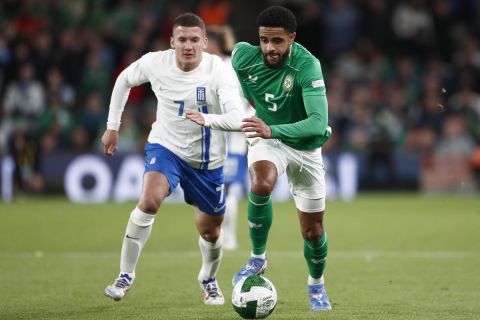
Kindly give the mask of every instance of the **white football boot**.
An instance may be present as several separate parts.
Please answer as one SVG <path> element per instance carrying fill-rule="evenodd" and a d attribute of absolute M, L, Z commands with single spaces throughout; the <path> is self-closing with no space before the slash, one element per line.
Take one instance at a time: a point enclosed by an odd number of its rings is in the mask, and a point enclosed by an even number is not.
<path fill-rule="evenodd" d="M 201 281 L 199 281 L 200 287 L 202 291 L 204 302 L 207 305 L 223 305 L 224 303 L 224 297 L 222 292 L 215 278 L 212 278 L 207 280 Z"/>
<path fill-rule="evenodd" d="M 130 288 L 133 283 L 134 278 L 125 273 L 124 274 L 120 274 L 118 278 L 116 278 L 114 282 L 110 285 L 105 288 L 104 295 L 116 301 L 120 301 L 128 292 Z"/>

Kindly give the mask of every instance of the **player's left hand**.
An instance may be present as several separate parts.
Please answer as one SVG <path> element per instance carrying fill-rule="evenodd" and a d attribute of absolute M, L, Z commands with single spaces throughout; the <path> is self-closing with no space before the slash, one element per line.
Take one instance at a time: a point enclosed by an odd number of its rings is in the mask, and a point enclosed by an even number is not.
<path fill-rule="evenodd" d="M 185 111 L 185 114 L 186 118 L 202 126 L 205 124 L 205 120 L 202 114 L 202 113 L 195 111 Z"/>
<path fill-rule="evenodd" d="M 271 128 L 267 125 L 260 119 L 256 117 L 250 117 L 242 120 L 243 124 L 241 126 L 242 131 L 248 134 L 245 135 L 249 138 L 260 137 L 265 139 L 269 139 L 272 137 Z"/>

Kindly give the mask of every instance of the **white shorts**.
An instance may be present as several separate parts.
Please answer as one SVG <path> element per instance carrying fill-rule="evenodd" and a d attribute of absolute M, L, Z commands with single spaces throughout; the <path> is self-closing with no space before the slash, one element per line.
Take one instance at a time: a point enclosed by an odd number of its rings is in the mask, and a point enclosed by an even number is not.
<path fill-rule="evenodd" d="M 286 172 L 290 188 L 290 191 L 295 201 L 297 209 L 304 212 L 317 212 L 325 210 L 325 197 L 326 191 L 324 166 L 321 151 L 321 147 L 313 150 L 302 151 L 296 150 L 286 145 L 279 140 L 275 139 L 251 139 L 248 154 L 248 166 L 257 161 L 266 160 L 272 162 L 277 167 L 278 176 Z"/>

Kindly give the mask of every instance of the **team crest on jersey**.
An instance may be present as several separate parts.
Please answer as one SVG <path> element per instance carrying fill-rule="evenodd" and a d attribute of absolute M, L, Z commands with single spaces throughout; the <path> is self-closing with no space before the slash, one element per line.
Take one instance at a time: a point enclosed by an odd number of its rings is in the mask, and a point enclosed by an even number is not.
<path fill-rule="evenodd" d="M 288 92 L 293 88 L 293 82 L 294 84 L 293 78 L 290 74 L 286 75 L 283 81 L 282 86 L 285 91 Z"/>
<path fill-rule="evenodd" d="M 205 87 L 198 87 L 196 88 L 197 92 L 197 103 L 198 103 L 202 104 L 206 102 L 206 91 Z"/>

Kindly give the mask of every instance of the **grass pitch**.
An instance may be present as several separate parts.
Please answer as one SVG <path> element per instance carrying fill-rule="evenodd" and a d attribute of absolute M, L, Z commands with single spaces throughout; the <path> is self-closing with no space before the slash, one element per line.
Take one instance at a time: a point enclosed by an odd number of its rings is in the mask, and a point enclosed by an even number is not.
<path fill-rule="evenodd" d="M 332 312 L 309 312 L 306 290 L 306 267 L 302 254 L 303 247 L 293 202 L 274 204 L 274 219 L 269 242 L 269 267 L 265 275 L 275 284 L 279 298 L 276 310 L 268 319 L 480 319 L 480 197 L 424 197 L 417 195 L 394 195 L 373 194 L 361 196 L 353 202 L 328 202 L 325 223 L 331 245 L 326 272 L 326 288 L 334 307 Z M 137 279 L 128 296 L 122 302 L 114 302 L 103 296 L 104 287 L 117 275 L 121 242 L 129 213 L 135 204 L 74 205 L 62 199 L 22 199 L 10 204 L 0 204 L 0 319 L 240 319 L 230 304 L 231 278 L 250 255 L 244 202 L 239 219 L 240 250 L 225 253 L 218 279 L 226 297 L 225 306 L 204 306 L 196 278 L 201 263 L 191 207 L 184 205 L 166 204 L 159 210 L 152 235 L 144 250 L 137 268 Z"/>

